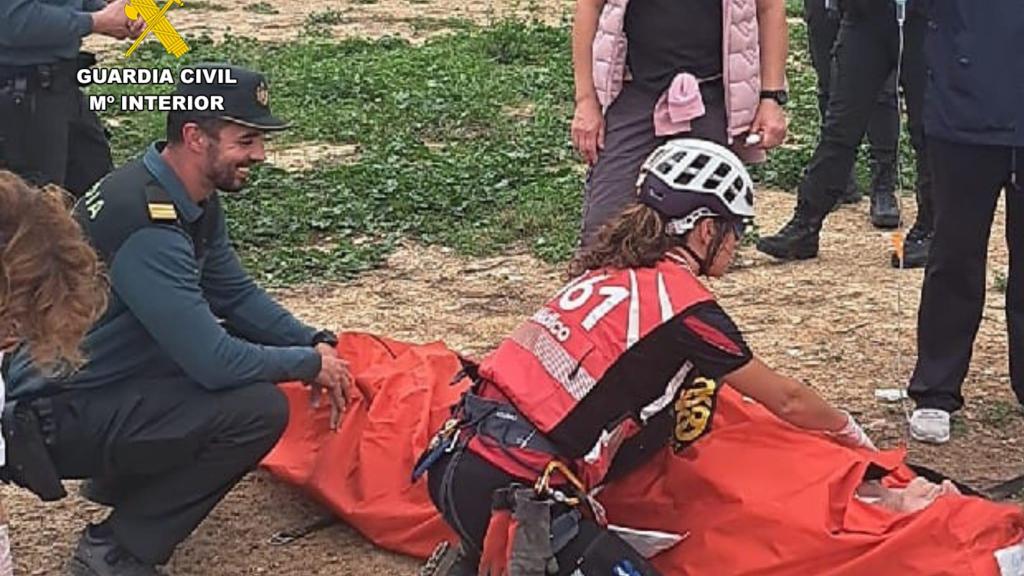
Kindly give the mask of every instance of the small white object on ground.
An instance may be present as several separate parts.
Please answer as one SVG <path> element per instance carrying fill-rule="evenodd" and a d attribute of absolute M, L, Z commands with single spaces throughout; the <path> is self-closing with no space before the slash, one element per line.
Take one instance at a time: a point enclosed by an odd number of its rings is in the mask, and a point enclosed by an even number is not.
<path fill-rule="evenodd" d="M 898 388 L 879 388 L 881 389 L 876 389 L 874 394 L 876 399 L 887 402 L 897 402 L 908 397 L 906 390 Z"/>

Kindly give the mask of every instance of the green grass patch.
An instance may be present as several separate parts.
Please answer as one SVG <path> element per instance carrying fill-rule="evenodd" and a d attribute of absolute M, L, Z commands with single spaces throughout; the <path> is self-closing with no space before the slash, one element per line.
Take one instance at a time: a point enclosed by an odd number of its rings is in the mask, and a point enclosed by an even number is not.
<path fill-rule="evenodd" d="M 247 266 L 265 283 L 278 285 L 310 280 L 345 279 L 379 263 L 402 237 L 454 247 L 463 254 L 482 255 L 523 248 L 550 262 L 565 260 L 577 242 L 583 171 L 568 142 L 573 96 L 568 27 L 509 21 L 482 28 L 458 19 L 421 20 L 412 25 L 444 27 L 453 31 L 416 45 L 400 38 L 327 40 L 312 37 L 290 44 L 269 44 L 232 36 L 217 44 L 208 38 L 191 39 L 193 50 L 180 61 L 166 54 L 158 43 L 144 44 L 131 62 L 134 67 L 178 67 L 202 61 L 225 61 L 262 70 L 271 80 L 271 100 L 275 113 L 294 122 L 295 128 L 278 136 L 278 146 L 303 140 L 358 145 L 361 154 L 353 164 L 320 166 L 297 175 L 269 167 L 258 169 L 246 193 L 227 197 L 230 232 Z M 806 53 L 803 25 L 794 25 L 789 78 L 793 94 L 790 141 L 754 173 L 766 187 L 795 188 L 818 138 L 815 81 Z M 112 142 L 118 162 L 136 156 L 149 142 L 163 136 L 163 114 L 122 114 Z M 306 27 L 321 27 L 346 22 L 345 12 L 332 10 L 310 15 Z M 170 86 L 145 86 L 122 90 L 94 89 L 93 93 L 168 93 Z"/>

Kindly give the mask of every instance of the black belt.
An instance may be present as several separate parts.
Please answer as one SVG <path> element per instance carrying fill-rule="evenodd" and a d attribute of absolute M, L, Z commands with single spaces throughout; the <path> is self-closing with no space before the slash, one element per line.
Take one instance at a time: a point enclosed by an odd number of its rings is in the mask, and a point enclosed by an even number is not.
<path fill-rule="evenodd" d="M 31 88 L 49 89 L 55 82 L 65 85 L 77 85 L 77 70 L 93 66 L 96 61 L 95 56 L 90 53 L 82 52 L 77 59 L 62 60 L 52 63 L 29 65 L 0 65 L 0 85 L 6 84 L 21 79 L 27 80 Z"/>

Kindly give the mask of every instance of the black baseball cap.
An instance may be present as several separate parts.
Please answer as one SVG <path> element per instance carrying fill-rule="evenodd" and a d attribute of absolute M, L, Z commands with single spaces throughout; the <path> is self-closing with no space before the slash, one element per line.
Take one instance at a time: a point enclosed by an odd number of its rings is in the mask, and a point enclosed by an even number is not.
<path fill-rule="evenodd" d="M 195 96 L 223 96 L 223 110 L 219 110 L 197 113 L 199 117 L 215 117 L 248 127 L 266 131 L 277 131 L 289 128 L 292 124 L 274 116 L 271 112 L 269 105 L 270 94 L 268 81 L 261 73 L 237 66 L 217 63 L 204 63 L 186 67 L 193 71 L 188 73 L 183 69 L 179 74 L 179 80 L 174 95 Z M 185 83 L 181 81 L 186 76 L 194 83 Z"/>

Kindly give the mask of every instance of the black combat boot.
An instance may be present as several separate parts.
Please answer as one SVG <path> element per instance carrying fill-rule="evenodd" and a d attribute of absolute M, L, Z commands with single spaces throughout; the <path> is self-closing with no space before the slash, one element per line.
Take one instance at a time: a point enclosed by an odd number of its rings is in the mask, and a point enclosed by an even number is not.
<path fill-rule="evenodd" d="M 919 268 L 926 266 L 932 238 L 932 231 L 916 222 L 904 239 L 903 248 L 903 255 L 904 259 L 902 267 L 906 269 Z M 891 254 L 891 263 L 894 268 L 901 268 L 900 263 L 897 253 Z"/>
<path fill-rule="evenodd" d="M 872 165 L 872 174 L 870 217 L 872 224 L 876 227 L 882 229 L 893 229 L 899 226 L 900 220 L 900 213 L 899 204 L 895 195 L 895 185 L 896 169 L 895 162 L 882 162 L 874 161 Z"/>
<path fill-rule="evenodd" d="M 67 568 L 67 573 L 73 576 L 165 576 L 156 567 L 145 563 L 134 557 L 115 542 L 108 528 L 102 525 L 90 525 L 83 532 L 73 556 Z"/>
<path fill-rule="evenodd" d="M 791 220 L 776 234 L 760 238 L 757 242 L 756 247 L 760 251 L 782 260 L 800 260 L 813 258 L 817 256 L 819 247 L 819 236 L 822 225 L 822 219 L 814 217 L 798 209 Z"/>

